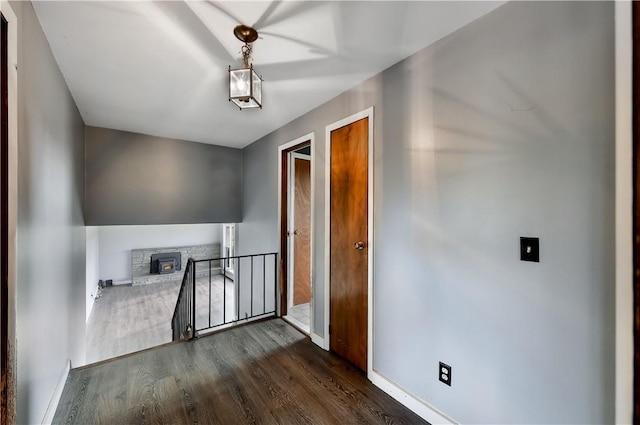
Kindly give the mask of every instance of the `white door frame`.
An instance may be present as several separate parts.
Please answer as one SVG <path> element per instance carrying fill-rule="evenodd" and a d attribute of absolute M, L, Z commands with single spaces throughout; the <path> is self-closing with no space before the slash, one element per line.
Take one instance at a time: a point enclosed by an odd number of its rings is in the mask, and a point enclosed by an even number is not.
<path fill-rule="evenodd" d="M 227 232 L 227 228 L 231 227 L 231 232 L 233 240 L 232 251 L 228 257 L 232 257 L 236 255 L 236 249 L 235 245 L 236 237 L 236 227 L 235 223 L 224 223 L 222 226 L 222 249 L 223 251 L 220 256 L 224 258 L 227 257 L 227 253 L 224 251 L 228 244 Z M 228 278 L 235 279 L 235 266 L 236 268 L 235 260 L 231 259 L 227 260 L 232 266 L 228 269 L 224 260 L 222 262 L 222 273 L 228 277 Z"/>
<path fill-rule="evenodd" d="M 373 159 L 374 137 L 374 106 L 326 126 L 325 131 L 325 235 L 325 274 L 324 336 L 324 350 L 330 350 L 329 326 L 330 320 L 330 218 L 331 209 L 330 196 L 331 152 L 331 132 L 365 118 L 368 118 L 368 223 L 368 300 L 367 371 L 367 375 L 370 379 L 373 371 L 373 292 L 374 288 L 373 275 L 374 238 L 373 227 L 374 223 L 373 208 L 373 171 L 374 163 Z"/>
<path fill-rule="evenodd" d="M 295 208 L 295 159 L 298 159 L 311 161 L 311 155 L 301 154 L 294 151 L 289 153 L 289 157 L 288 202 L 288 212 L 287 216 L 289 220 L 289 229 L 295 229 L 295 218 L 294 214 Z M 295 238 L 291 237 L 289 240 L 289 246 L 287 263 L 288 267 L 287 281 L 287 307 L 289 308 L 293 306 L 294 296 L 293 292 L 294 288 L 294 264 Z M 310 259 L 309 257 L 311 268 L 311 256 Z"/>
<path fill-rule="evenodd" d="M 18 105 L 17 101 L 18 91 L 18 30 L 19 22 L 12 8 L 7 0 L 0 0 L 0 10 L 8 23 L 7 45 L 8 73 L 8 156 L 7 160 L 8 168 L 8 241 L 7 253 L 8 269 L 7 283 L 8 287 L 7 312 L 8 317 L 7 324 L 7 340 L 8 374 L 14 379 L 8 379 L 7 386 L 7 401 L 11 399 L 15 400 L 17 389 L 13 384 L 17 375 L 16 364 L 16 301 L 17 263 L 17 250 L 18 176 Z M 9 420 L 15 420 L 15 403 L 8 403 L 7 407 L 13 405 L 14 409 L 8 409 L 7 414 Z"/>
<path fill-rule="evenodd" d="M 315 161 L 313 157 L 315 142 L 315 133 L 312 132 L 295 139 L 278 147 L 278 252 L 282 253 L 281 236 L 283 231 L 282 226 L 282 160 L 283 152 L 295 146 L 306 142 L 310 142 L 311 158 L 311 214 L 310 225 L 311 229 L 310 238 L 310 285 L 311 289 L 310 310 L 310 334 L 312 341 L 317 342 L 318 338 L 322 339 L 314 330 L 314 268 L 314 230 L 315 214 L 314 210 L 315 198 L 315 185 L 314 181 L 315 171 Z M 281 314 L 280 307 L 281 294 L 278 294 L 278 301 L 276 307 L 278 314 Z"/>

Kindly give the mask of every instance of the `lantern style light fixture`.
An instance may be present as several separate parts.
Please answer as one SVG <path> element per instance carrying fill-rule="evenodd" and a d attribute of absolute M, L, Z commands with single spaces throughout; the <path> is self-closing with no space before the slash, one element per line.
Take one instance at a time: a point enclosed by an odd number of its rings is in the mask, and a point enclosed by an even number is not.
<path fill-rule="evenodd" d="M 252 44 L 258 37 L 258 32 L 254 29 L 245 25 L 239 25 L 234 28 L 234 35 L 241 41 L 245 43 L 241 50 L 243 58 L 243 68 L 233 69 L 229 65 L 229 100 L 237 105 L 240 109 L 257 108 L 262 108 L 262 98 L 261 94 L 262 86 L 262 78 L 256 73 L 250 60 L 252 49 Z"/>

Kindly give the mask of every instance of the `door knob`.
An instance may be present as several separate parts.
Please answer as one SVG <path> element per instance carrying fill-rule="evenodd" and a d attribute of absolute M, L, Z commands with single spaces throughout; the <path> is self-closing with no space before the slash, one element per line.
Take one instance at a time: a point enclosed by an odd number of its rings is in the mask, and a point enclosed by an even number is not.
<path fill-rule="evenodd" d="M 295 230 L 294 231 L 294 235 L 298 235 L 302 232 L 301 231 L 297 229 Z"/>
<path fill-rule="evenodd" d="M 354 244 L 354 248 L 358 250 L 363 250 L 364 248 L 364 242 L 360 241 Z"/>

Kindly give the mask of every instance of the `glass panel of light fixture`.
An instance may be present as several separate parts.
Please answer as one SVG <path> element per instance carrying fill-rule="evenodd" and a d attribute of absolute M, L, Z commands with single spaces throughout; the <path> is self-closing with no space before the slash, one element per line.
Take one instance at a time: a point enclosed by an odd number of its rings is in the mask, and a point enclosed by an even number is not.
<path fill-rule="evenodd" d="M 230 70 L 230 98 L 243 97 L 248 97 L 250 94 L 250 69 L 239 69 L 235 70 Z"/>
<path fill-rule="evenodd" d="M 253 96 L 258 104 L 262 104 L 261 95 L 261 89 L 262 81 L 261 79 L 256 72 L 252 70 L 253 76 L 253 93 L 252 91 Z"/>

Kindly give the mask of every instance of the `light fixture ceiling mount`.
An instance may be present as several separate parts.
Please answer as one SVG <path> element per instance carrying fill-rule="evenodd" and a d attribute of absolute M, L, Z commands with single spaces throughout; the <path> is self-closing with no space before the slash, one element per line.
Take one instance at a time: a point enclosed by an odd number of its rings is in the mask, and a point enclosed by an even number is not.
<path fill-rule="evenodd" d="M 240 41 L 244 42 L 241 51 L 243 59 L 243 68 L 233 69 L 229 65 L 229 100 L 237 105 L 240 109 L 257 108 L 262 108 L 262 98 L 261 94 L 262 84 L 262 77 L 256 73 L 250 60 L 252 51 L 252 43 L 258 39 L 258 33 L 254 28 L 244 25 L 239 25 L 234 28 L 234 34 Z"/>
<path fill-rule="evenodd" d="M 234 28 L 234 35 L 241 41 L 245 43 L 252 43 L 257 40 L 258 36 L 258 32 L 254 28 L 244 25 L 239 25 Z"/>

